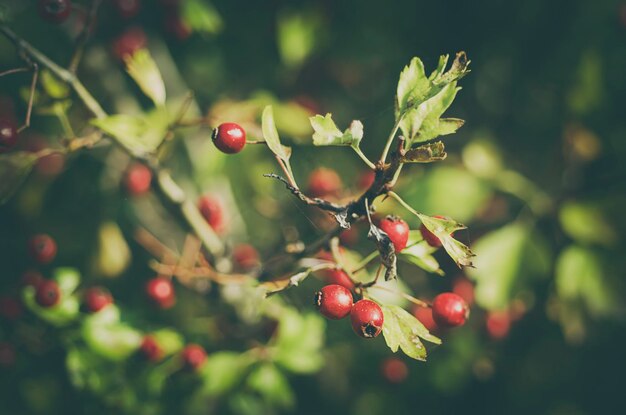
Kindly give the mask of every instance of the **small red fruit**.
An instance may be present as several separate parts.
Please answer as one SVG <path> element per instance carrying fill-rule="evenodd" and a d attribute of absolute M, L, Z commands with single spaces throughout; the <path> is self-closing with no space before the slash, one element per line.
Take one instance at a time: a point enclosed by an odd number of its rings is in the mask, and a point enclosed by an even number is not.
<path fill-rule="evenodd" d="M 113 3 L 116 9 L 120 16 L 127 19 L 137 15 L 141 7 L 141 0 L 114 0 Z"/>
<path fill-rule="evenodd" d="M 50 263 L 55 257 L 57 253 L 57 247 L 56 243 L 52 237 L 46 234 L 39 234 L 32 237 L 29 242 L 29 251 L 33 259 L 39 263 L 44 264 Z"/>
<path fill-rule="evenodd" d="M 113 303 L 113 298 L 109 291 L 101 287 L 93 287 L 86 290 L 84 294 L 84 305 L 87 311 L 91 313 L 95 313 L 98 312 L 108 305 Z"/>
<path fill-rule="evenodd" d="M 252 245 L 243 243 L 235 246 L 233 250 L 232 257 L 236 268 L 244 271 L 248 271 L 258 266 L 260 264 L 258 251 Z"/>
<path fill-rule="evenodd" d="M 474 303 L 474 287 L 473 282 L 462 276 L 455 279 L 452 284 L 452 292 L 458 295 L 470 306 Z"/>
<path fill-rule="evenodd" d="M 8 296 L 0 297 L 0 316 L 7 320 L 14 321 L 18 319 L 22 315 L 23 309 L 21 303 L 16 299 L 12 297 Z"/>
<path fill-rule="evenodd" d="M 145 47 L 147 43 L 147 38 L 143 30 L 137 27 L 134 27 L 129 29 L 115 40 L 113 44 L 113 51 L 116 57 L 122 61 L 126 58 L 132 56 L 136 51 Z"/>
<path fill-rule="evenodd" d="M 246 141 L 246 134 L 244 129 L 238 124 L 230 122 L 226 122 L 221 124 L 213 130 L 212 137 L 213 142 L 219 150 L 227 154 L 232 154 L 240 152 L 245 147 Z"/>
<path fill-rule="evenodd" d="M 46 308 L 54 306 L 59 303 L 61 296 L 60 289 L 56 281 L 50 280 L 46 280 L 37 285 L 36 290 L 35 299 L 38 305 Z"/>
<path fill-rule="evenodd" d="M 327 168 L 321 167 L 312 171 L 309 176 L 308 183 L 308 193 L 313 197 L 318 197 L 320 198 L 330 196 L 337 196 L 342 186 L 342 181 L 338 174 L 334 170 Z"/>
<path fill-rule="evenodd" d="M 437 247 L 437 248 L 442 246 L 442 244 L 439 238 L 429 230 L 422 224 L 419 228 L 423 238 L 429 245 L 433 247 Z M 444 217 L 439 215 L 435 215 L 434 218 L 442 219 L 446 219 Z"/>
<path fill-rule="evenodd" d="M 0 117 L 0 154 L 10 150 L 14 147 L 17 142 L 17 128 L 15 124 L 10 118 Z"/>
<path fill-rule="evenodd" d="M 173 284 L 172 284 L 171 280 L 163 277 L 157 277 L 148 281 L 146 285 L 146 292 L 149 298 L 157 305 L 161 308 L 166 309 L 171 308 L 175 304 L 176 300 Z"/>
<path fill-rule="evenodd" d="M 207 358 L 206 352 L 202 346 L 195 344 L 188 344 L 183 350 L 181 354 L 184 365 L 187 369 L 194 370 L 200 368 Z"/>
<path fill-rule="evenodd" d="M 506 311 L 491 311 L 487 313 L 486 320 L 486 329 L 489 336 L 495 340 L 500 340 L 506 337 L 510 330 L 511 325 L 511 321 L 510 314 Z"/>
<path fill-rule="evenodd" d="M 353 329 L 357 335 L 366 338 L 373 338 L 379 335 L 382 330 L 384 319 L 382 310 L 378 304 L 370 300 L 362 299 L 354 304 L 350 312 L 350 316 Z"/>
<path fill-rule="evenodd" d="M 466 321 L 469 316 L 469 308 L 466 302 L 458 294 L 450 293 L 442 293 L 435 297 L 432 306 L 432 310 L 433 318 L 438 325 L 444 327 L 453 327 L 462 326 Z"/>
<path fill-rule="evenodd" d="M 72 8 L 72 4 L 70 0 L 39 0 L 38 5 L 38 11 L 40 16 L 45 20 L 50 22 L 59 24 L 65 21 L 69 16 L 71 12 Z"/>
<path fill-rule="evenodd" d="M 146 193 L 150 188 L 152 177 L 152 172 L 148 167 L 140 163 L 134 163 L 128 168 L 124 180 L 125 186 L 129 194 L 136 196 Z"/>
<path fill-rule="evenodd" d="M 144 336 L 139 350 L 142 356 L 146 358 L 147 360 L 152 362 L 156 362 L 160 361 L 163 357 L 164 353 L 161 347 L 153 336 L 148 335 Z"/>
<path fill-rule="evenodd" d="M 416 306 L 413 310 L 413 314 L 424 326 L 429 332 L 435 332 L 438 328 L 437 324 L 434 320 L 432 310 L 430 307 L 426 307 Z"/>
<path fill-rule="evenodd" d="M 401 252 L 406 247 L 409 234 L 409 226 L 404 220 L 398 217 L 390 215 L 383 219 L 379 223 L 379 228 L 385 232 L 389 237 L 394 246 L 396 252 Z"/>
<path fill-rule="evenodd" d="M 339 236 L 341 244 L 347 246 L 353 246 L 357 244 L 359 240 L 359 231 L 356 226 L 352 225 L 349 229 L 342 231 Z"/>
<path fill-rule="evenodd" d="M 200 212 L 207 222 L 211 227 L 214 231 L 219 233 L 223 230 L 224 226 L 224 221 L 222 205 L 218 199 L 209 195 L 204 195 L 199 199 L 198 204 L 198 208 Z"/>
<path fill-rule="evenodd" d="M 353 304 L 353 300 L 351 292 L 343 286 L 335 284 L 324 286 L 320 291 L 315 293 L 314 302 L 320 313 L 329 319 L 338 320 L 343 318 L 350 314 Z"/>
<path fill-rule="evenodd" d="M 358 181 L 358 188 L 362 190 L 367 190 L 374 183 L 376 175 L 374 171 L 372 170 L 368 170 L 366 171 L 365 171 L 359 176 Z"/>
<path fill-rule="evenodd" d="M 331 269 L 325 270 L 322 274 L 327 284 L 335 284 L 340 285 L 350 290 L 354 288 L 354 284 L 347 273 L 340 269 Z"/>
<path fill-rule="evenodd" d="M 25 287 L 27 286 L 31 286 L 35 288 L 42 282 L 44 281 L 42 274 L 37 271 L 33 270 L 28 270 L 23 273 L 21 279 L 21 285 Z"/>
<path fill-rule="evenodd" d="M 386 380 L 392 383 L 398 384 L 403 382 L 407 378 L 408 374 L 408 369 L 406 363 L 398 358 L 391 357 L 384 360 L 381 366 L 381 370 L 383 375 Z"/>

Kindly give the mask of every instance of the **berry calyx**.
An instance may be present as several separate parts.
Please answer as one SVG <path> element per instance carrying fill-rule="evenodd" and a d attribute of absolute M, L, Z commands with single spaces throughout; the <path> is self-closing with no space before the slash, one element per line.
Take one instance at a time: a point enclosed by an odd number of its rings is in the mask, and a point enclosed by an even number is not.
<path fill-rule="evenodd" d="M 406 363 L 399 359 L 400 358 L 391 357 L 386 359 L 382 362 L 381 371 L 385 379 L 391 383 L 395 383 L 396 384 L 401 383 L 407 378 L 408 374 L 408 369 Z"/>
<path fill-rule="evenodd" d="M 469 308 L 466 302 L 459 295 L 449 292 L 447 293 L 442 293 L 435 297 L 432 306 L 432 310 L 433 318 L 438 325 L 444 327 L 455 327 L 462 326 L 466 321 L 469 316 Z"/>
<path fill-rule="evenodd" d="M 146 285 L 146 293 L 151 300 L 158 306 L 163 309 L 167 309 L 172 307 L 175 304 L 176 300 L 174 288 L 171 280 L 163 277 L 157 277 L 148 281 Z"/>
<path fill-rule="evenodd" d="M 260 262 L 259 258 L 259 254 L 257 250 L 252 245 L 243 243 L 244 244 L 239 244 L 234 247 L 233 250 L 232 256 L 235 268 L 244 271 L 248 271 L 258 266 Z"/>
<path fill-rule="evenodd" d="M 44 264 L 50 263 L 55 257 L 57 252 L 57 247 L 56 243 L 52 237 L 46 234 L 39 234 L 32 237 L 29 242 L 28 247 L 32 258 L 39 263 Z"/>
<path fill-rule="evenodd" d="M 240 152 L 245 147 L 246 141 L 246 134 L 244 129 L 239 124 L 230 122 L 226 122 L 221 124 L 213 130 L 212 137 L 213 142 L 218 149 L 224 153 L 229 154 L 234 154 Z"/>
<path fill-rule="evenodd" d="M 107 306 L 113 303 L 113 298 L 109 291 L 101 287 L 93 287 L 86 290 L 84 294 L 84 305 L 87 312 L 94 313 L 98 312 Z"/>
<path fill-rule="evenodd" d="M 423 238 L 429 245 L 433 247 L 437 247 L 437 248 L 442 246 L 441 240 L 434 234 L 429 230 L 422 224 L 419 229 L 421 234 Z M 439 215 L 435 215 L 434 218 L 442 219 L 446 219 L 444 217 Z"/>
<path fill-rule="evenodd" d="M 15 124 L 12 120 L 8 118 L 0 117 L 0 154 L 10 150 L 14 147 L 17 142 L 17 128 Z"/>
<path fill-rule="evenodd" d="M 191 370 L 196 370 L 201 367 L 206 360 L 207 356 L 205 349 L 201 346 L 196 344 L 189 344 L 182 350 L 181 355 L 185 368 Z"/>
<path fill-rule="evenodd" d="M 354 304 L 350 312 L 351 323 L 354 331 L 358 335 L 365 338 L 373 338 L 379 335 L 382 330 L 384 319 L 382 310 L 378 304 L 370 300 L 362 299 Z"/>
<path fill-rule="evenodd" d="M 152 172 L 148 167 L 140 163 L 134 163 L 127 169 L 124 181 L 125 186 L 129 194 L 136 196 L 146 193 L 150 188 L 152 177 Z"/>
<path fill-rule="evenodd" d="M 321 167 L 312 171 L 309 176 L 308 183 L 308 193 L 313 197 L 319 197 L 321 198 L 331 196 L 337 196 L 342 186 L 342 182 L 340 176 L 332 169 Z"/>
<path fill-rule="evenodd" d="M 401 252 L 407 245 L 409 234 L 409 226 L 404 220 L 398 217 L 389 215 L 379 222 L 379 228 L 385 232 L 389 237 L 394 246 L 396 252 Z"/>
<path fill-rule="evenodd" d="M 143 337 L 142 342 L 140 346 L 139 351 L 143 357 L 152 362 L 156 362 L 160 361 L 163 357 L 164 353 L 161 347 L 153 336 L 147 335 Z"/>
<path fill-rule="evenodd" d="M 351 292 L 343 286 L 335 284 L 324 286 L 320 291 L 315 293 L 314 302 L 320 313 L 329 319 L 338 320 L 343 318 L 350 314 L 353 304 L 353 300 Z"/>
<path fill-rule="evenodd" d="M 60 289 L 56 281 L 50 280 L 45 280 L 39 284 L 36 288 L 35 299 L 38 305 L 42 307 L 46 308 L 54 306 L 59 303 L 61 296 Z"/>
<path fill-rule="evenodd" d="M 413 314 L 415 318 L 421 322 L 428 331 L 432 333 L 438 329 L 437 324 L 433 318 L 432 308 L 426 307 L 416 306 L 413 310 Z"/>
<path fill-rule="evenodd" d="M 119 60 L 123 60 L 133 55 L 136 51 L 145 47 L 147 43 L 147 38 L 143 30 L 137 27 L 134 27 L 129 29 L 116 39 L 113 44 L 113 53 Z"/>
<path fill-rule="evenodd" d="M 203 195 L 198 201 L 198 208 L 200 212 L 204 218 L 211 227 L 215 231 L 219 233 L 223 230 L 224 224 L 223 210 L 220 201 L 216 198 L 210 195 Z"/>
<path fill-rule="evenodd" d="M 64 22 L 69 16 L 71 12 L 72 8 L 72 4 L 70 0 L 39 0 L 38 5 L 38 10 L 39 14 L 43 19 L 52 23 L 58 24 Z"/>

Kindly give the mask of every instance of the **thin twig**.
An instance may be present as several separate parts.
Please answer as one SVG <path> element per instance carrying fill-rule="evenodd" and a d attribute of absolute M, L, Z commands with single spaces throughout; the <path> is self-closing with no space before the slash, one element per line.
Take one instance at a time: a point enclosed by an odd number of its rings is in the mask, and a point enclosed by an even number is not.
<path fill-rule="evenodd" d="M 320 198 L 312 198 L 307 196 L 299 189 L 294 186 L 286 179 L 274 173 L 269 174 L 264 174 L 264 177 L 273 178 L 278 180 L 284 183 L 288 190 L 297 197 L 303 202 L 308 205 L 315 206 L 321 209 L 332 212 L 338 213 L 343 211 L 347 207 L 338 205 Z"/>
<path fill-rule="evenodd" d="M 28 104 L 27 109 L 24 125 L 21 126 L 17 131 L 18 133 L 22 131 L 30 126 L 31 117 L 33 105 L 36 86 L 38 78 L 39 69 L 38 64 L 33 62 L 32 64 L 33 74 L 30 87 Z"/>
<path fill-rule="evenodd" d="M 93 31 L 95 24 L 97 12 L 102 0 L 93 0 L 88 14 L 87 15 L 83 28 L 76 41 L 76 47 L 69 64 L 68 69 L 71 73 L 76 73 L 81 60 L 90 35 Z"/>
<path fill-rule="evenodd" d="M 22 67 L 20 68 L 16 68 L 7 70 L 3 72 L 0 72 L 0 77 L 16 73 L 26 72 L 30 70 L 30 68 L 28 67 Z"/>

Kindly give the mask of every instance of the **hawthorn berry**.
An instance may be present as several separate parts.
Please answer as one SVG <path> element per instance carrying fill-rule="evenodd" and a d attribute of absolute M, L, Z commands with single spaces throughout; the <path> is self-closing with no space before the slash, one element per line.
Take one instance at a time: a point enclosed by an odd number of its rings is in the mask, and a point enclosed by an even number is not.
<path fill-rule="evenodd" d="M 351 292 L 343 286 L 335 284 L 324 286 L 321 290 L 315 293 L 314 299 L 314 303 L 321 314 L 330 319 L 337 320 L 346 317 L 351 311 L 353 304 L 353 300 Z"/>
<path fill-rule="evenodd" d="M 437 295 L 432 304 L 432 312 L 433 318 L 438 325 L 444 327 L 453 327 L 462 326 L 466 321 L 469 316 L 469 308 L 466 302 L 459 295 L 449 292 Z"/>
<path fill-rule="evenodd" d="M 374 171 L 370 169 L 370 170 L 365 171 L 359 176 L 357 184 L 359 189 L 364 190 L 369 189 L 370 186 L 374 183 L 376 175 Z"/>
<path fill-rule="evenodd" d="M 33 259 L 39 263 L 44 264 L 50 263 L 55 257 L 57 253 L 57 246 L 55 240 L 50 236 L 46 234 L 37 234 L 31 238 L 28 245 L 30 254 Z"/>
<path fill-rule="evenodd" d="M 389 237 L 394 246 L 396 252 L 401 252 L 407 245 L 409 234 L 409 226 L 402 218 L 390 215 L 380 221 L 378 225 Z"/>
<path fill-rule="evenodd" d="M 423 238 L 429 245 L 433 247 L 437 247 L 437 248 L 442 246 L 442 244 L 439 238 L 429 230 L 422 224 L 419 229 L 421 234 Z M 442 219 L 446 219 L 444 217 L 439 215 L 435 215 L 434 218 Z"/>
<path fill-rule="evenodd" d="M 0 316 L 7 320 L 14 321 L 18 319 L 22 315 L 23 309 L 21 303 L 16 299 L 10 296 L 2 296 L 0 299 Z"/>
<path fill-rule="evenodd" d="M 342 245 L 349 246 L 353 246 L 357 244 L 359 240 L 359 231 L 353 224 L 350 228 L 345 230 L 340 233 L 339 238 Z"/>
<path fill-rule="evenodd" d="M 10 150 L 14 147 L 17 142 L 17 128 L 15 124 L 10 118 L 0 117 L 0 154 Z"/>
<path fill-rule="evenodd" d="M 342 186 L 342 182 L 340 177 L 337 172 L 330 168 L 320 167 L 311 172 L 308 179 L 308 193 L 313 197 L 319 197 L 321 198 L 331 196 L 337 196 Z"/>
<path fill-rule="evenodd" d="M 329 269 L 323 270 L 319 273 L 327 284 L 335 284 L 340 285 L 350 290 L 354 289 L 354 284 L 350 277 L 344 270 L 337 268 L 333 269 Z M 334 259 L 331 253 L 327 251 L 323 251 L 318 254 L 318 258 L 321 259 L 332 262 L 334 262 Z M 342 249 L 340 246 L 340 250 Z"/>
<path fill-rule="evenodd" d="M 198 208 L 200 212 L 204 218 L 214 231 L 218 232 L 218 233 L 222 231 L 224 226 L 224 219 L 222 205 L 218 199 L 210 195 L 203 195 L 198 201 Z"/>
<path fill-rule="evenodd" d="M 91 313 L 95 313 L 100 311 L 108 305 L 113 303 L 113 298 L 109 291 L 101 287 L 93 287 L 86 290 L 84 294 L 84 306 L 86 310 Z"/>
<path fill-rule="evenodd" d="M 52 280 L 45 280 L 36 287 L 35 299 L 38 305 L 46 308 L 54 306 L 59 303 L 61 296 L 61 292 L 59 287 L 56 281 Z"/>
<path fill-rule="evenodd" d="M 466 278 L 461 276 L 453 280 L 452 285 L 452 292 L 458 295 L 470 306 L 474 303 L 474 286 L 472 282 Z"/>
<path fill-rule="evenodd" d="M 185 368 L 192 370 L 196 370 L 207 360 L 207 355 L 205 349 L 201 346 L 197 344 L 189 344 L 182 350 L 181 355 Z"/>
<path fill-rule="evenodd" d="M 175 304 L 176 300 L 173 284 L 170 279 L 162 277 L 155 277 L 147 282 L 146 287 L 146 293 L 151 300 L 162 309 L 166 309 L 170 308 Z"/>
<path fill-rule="evenodd" d="M 136 196 L 146 193 L 150 188 L 152 177 L 152 172 L 148 167 L 141 163 L 132 163 L 129 167 L 126 172 L 124 179 L 125 186 L 129 194 Z"/>
<path fill-rule="evenodd" d="M 116 57 L 122 61 L 128 57 L 132 56 L 136 51 L 145 47 L 147 43 L 147 39 L 146 35 L 142 29 L 137 27 L 132 27 L 117 38 L 113 43 L 113 52 Z"/>
<path fill-rule="evenodd" d="M 381 369 L 384 378 L 391 383 L 401 383 L 407 378 L 408 374 L 408 369 L 406 363 L 400 359 L 395 357 L 391 357 L 386 359 L 382 362 Z"/>
<path fill-rule="evenodd" d="M 231 154 L 239 153 L 245 146 L 246 142 L 246 132 L 238 123 L 227 122 L 221 124 L 213 130 L 212 137 L 213 142 L 218 149 L 224 153 Z"/>
<path fill-rule="evenodd" d="M 378 304 L 370 300 L 362 299 L 354 304 L 350 312 L 351 323 L 354 331 L 358 335 L 365 338 L 373 338 L 379 335 L 382 330 L 384 319 L 382 310 Z"/>
<path fill-rule="evenodd" d="M 137 15 L 141 7 L 141 0 L 114 0 L 113 3 L 116 9 L 120 16 L 127 19 Z"/>
<path fill-rule="evenodd" d="M 58 24 L 64 22 L 69 16 L 71 12 L 72 8 L 72 4 L 70 0 L 39 0 L 38 5 L 38 11 L 40 16 L 45 20 L 54 23 Z"/>
<path fill-rule="evenodd" d="M 509 312 L 505 311 L 491 311 L 487 313 L 485 323 L 487 332 L 490 337 L 495 340 L 500 340 L 506 337 L 510 331 L 511 323 L 511 317 Z"/>
<path fill-rule="evenodd" d="M 147 335 L 143 337 L 142 342 L 140 346 L 139 351 L 144 358 L 151 362 L 156 362 L 160 361 L 163 357 L 164 353 L 161 347 L 153 336 Z"/>
<path fill-rule="evenodd" d="M 420 321 L 429 332 L 435 332 L 438 328 L 437 324 L 434 320 L 432 310 L 430 307 L 426 307 L 416 306 L 413 310 L 413 314 L 416 319 Z"/>
<path fill-rule="evenodd" d="M 259 254 L 257 250 L 252 245 L 243 243 L 236 245 L 233 249 L 232 257 L 236 268 L 244 271 L 248 271 L 254 268 L 259 265 Z"/>

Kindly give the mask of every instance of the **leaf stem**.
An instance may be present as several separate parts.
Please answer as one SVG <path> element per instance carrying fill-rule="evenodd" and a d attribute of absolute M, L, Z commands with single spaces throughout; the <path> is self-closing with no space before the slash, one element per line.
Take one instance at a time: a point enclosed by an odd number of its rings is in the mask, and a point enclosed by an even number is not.
<path fill-rule="evenodd" d="M 353 146 L 352 147 L 353 149 L 362 160 L 363 160 L 365 164 L 373 170 L 377 169 L 376 168 L 375 164 L 369 160 L 361 150 L 359 147 Z"/>
<path fill-rule="evenodd" d="M 409 205 L 396 193 L 392 191 L 390 191 L 386 194 L 397 201 L 405 208 L 415 215 L 419 217 L 421 216 L 420 214 Z"/>
<path fill-rule="evenodd" d="M 355 273 L 356 273 L 360 271 L 366 267 L 372 260 L 379 256 L 379 251 L 375 250 L 367 256 L 358 264 L 357 265 L 355 269 L 350 272 Z"/>
<path fill-rule="evenodd" d="M 398 130 L 400 126 L 400 124 L 404 116 L 400 116 L 397 121 L 396 121 L 388 138 L 384 149 L 382 153 L 380 158 L 380 162 L 383 163 L 385 162 L 392 143 Z"/>

